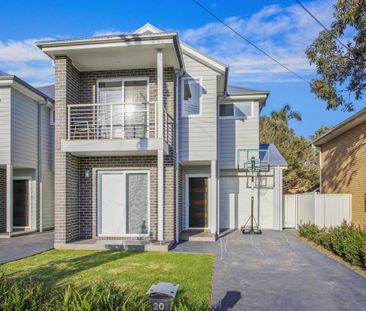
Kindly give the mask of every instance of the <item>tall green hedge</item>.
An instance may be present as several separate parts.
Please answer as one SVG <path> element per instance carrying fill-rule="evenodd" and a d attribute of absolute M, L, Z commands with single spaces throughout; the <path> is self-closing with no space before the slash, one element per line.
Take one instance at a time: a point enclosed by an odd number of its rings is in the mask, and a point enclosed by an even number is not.
<path fill-rule="evenodd" d="M 299 227 L 299 235 L 322 246 L 340 256 L 352 264 L 361 267 L 366 268 L 366 232 L 355 226 L 344 221 L 340 226 L 328 229 L 321 229 L 313 224 L 304 224 Z"/>

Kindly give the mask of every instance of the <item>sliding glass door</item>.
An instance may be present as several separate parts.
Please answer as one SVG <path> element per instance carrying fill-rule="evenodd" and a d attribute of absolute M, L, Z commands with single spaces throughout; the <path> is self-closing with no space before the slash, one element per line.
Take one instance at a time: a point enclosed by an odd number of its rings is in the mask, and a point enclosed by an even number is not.
<path fill-rule="evenodd" d="M 149 177 L 148 172 L 116 171 L 100 171 L 98 175 L 98 235 L 103 236 L 148 236 L 149 232 Z"/>
<path fill-rule="evenodd" d="M 97 109 L 98 113 L 98 121 L 99 133 L 102 137 L 119 138 L 147 138 L 148 120 L 148 78 L 123 78 L 125 79 L 108 80 L 98 82 L 98 103 L 100 104 Z"/>

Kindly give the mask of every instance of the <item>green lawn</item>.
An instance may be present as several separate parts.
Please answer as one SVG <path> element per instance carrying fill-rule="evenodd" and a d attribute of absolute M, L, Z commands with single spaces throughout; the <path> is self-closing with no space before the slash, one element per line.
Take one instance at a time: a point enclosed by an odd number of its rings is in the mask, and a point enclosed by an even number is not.
<path fill-rule="evenodd" d="M 167 253 L 131 252 L 121 251 L 106 251 L 100 252 L 94 251 L 52 250 L 47 252 L 0 266 L 0 273 L 4 274 L 5 278 L 28 278 L 43 283 L 52 289 L 71 284 L 78 288 L 82 288 L 102 282 L 112 282 L 122 288 L 138 293 L 145 293 L 153 282 L 165 282 L 180 283 L 179 295 L 193 303 L 210 302 L 211 285 L 214 263 L 214 256 L 205 254 L 180 254 L 171 252 Z"/>

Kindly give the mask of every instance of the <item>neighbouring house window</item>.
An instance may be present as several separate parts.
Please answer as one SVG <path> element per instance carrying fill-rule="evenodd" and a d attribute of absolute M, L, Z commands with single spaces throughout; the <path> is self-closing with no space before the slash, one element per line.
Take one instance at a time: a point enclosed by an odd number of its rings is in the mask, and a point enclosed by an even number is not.
<path fill-rule="evenodd" d="M 228 103 L 220 104 L 220 117 L 228 117 L 241 118 L 252 117 L 253 115 L 253 107 L 252 102 L 238 102 L 234 103 Z"/>
<path fill-rule="evenodd" d="M 50 125 L 53 126 L 54 126 L 55 122 L 55 111 L 50 109 Z"/>
<path fill-rule="evenodd" d="M 201 86 L 200 79 L 186 78 L 184 79 L 183 80 L 183 87 L 182 94 L 183 99 L 182 114 L 183 116 L 196 115 L 200 115 L 201 113 Z"/>

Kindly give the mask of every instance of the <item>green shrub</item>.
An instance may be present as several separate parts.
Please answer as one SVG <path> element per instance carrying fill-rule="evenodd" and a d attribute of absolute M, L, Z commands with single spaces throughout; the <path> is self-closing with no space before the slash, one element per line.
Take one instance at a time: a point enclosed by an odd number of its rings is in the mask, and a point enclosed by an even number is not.
<path fill-rule="evenodd" d="M 79 289 L 69 286 L 55 290 L 51 290 L 38 283 L 31 282 L 31 280 L 24 280 L 20 281 L 12 280 L 8 280 L 0 276 L 0 310 L 5 311 L 21 310 L 40 311 L 56 311 L 60 310 L 65 311 L 116 310 L 123 311 L 132 310 L 141 311 L 150 310 L 148 299 L 146 295 L 137 295 L 121 289 L 117 286 L 112 284 L 106 285 L 97 285 L 93 287 L 85 289 Z M 174 303 L 173 310 L 178 311 L 201 310 L 209 310 L 209 306 L 204 303 L 198 306 L 189 304 L 179 297 Z"/>
<path fill-rule="evenodd" d="M 366 268 L 366 232 L 344 221 L 341 225 L 331 229 L 321 229 L 313 224 L 305 224 L 299 227 L 299 235 L 322 246 L 340 256 L 352 264 Z"/>
<path fill-rule="evenodd" d="M 320 230 L 316 225 L 308 223 L 309 224 L 304 224 L 299 226 L 299 232 L 300 236 L 312 241 L 314 240 L 317 235 L 320 231 Z"/>
<path fill-rule="evenodd" d="M 319 231 L 319 233 L 315 236 L 314 241 L 316 244 L 320 245 L 329 250 L 332 250 L 331 237 L 331 231 L 328 231 L 324 229 L 323 229 Z"/>

